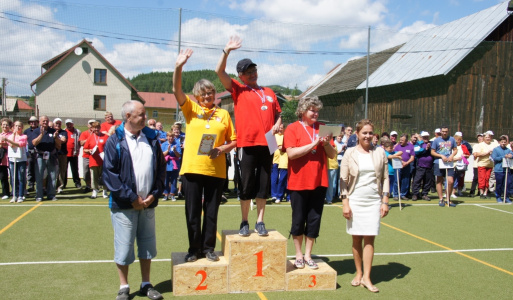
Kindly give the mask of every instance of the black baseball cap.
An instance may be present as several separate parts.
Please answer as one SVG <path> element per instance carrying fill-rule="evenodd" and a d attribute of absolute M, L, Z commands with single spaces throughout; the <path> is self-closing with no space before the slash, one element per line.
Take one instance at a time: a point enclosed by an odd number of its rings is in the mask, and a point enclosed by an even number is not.
<path fill-rule="evenodd" d="M 256 64 L 252 62 L 249 58 L 246 58 L 239 61 L 236 68 L 239 73 L 246 71 L 249 67 L 253 66 L 257 66 Z"/>

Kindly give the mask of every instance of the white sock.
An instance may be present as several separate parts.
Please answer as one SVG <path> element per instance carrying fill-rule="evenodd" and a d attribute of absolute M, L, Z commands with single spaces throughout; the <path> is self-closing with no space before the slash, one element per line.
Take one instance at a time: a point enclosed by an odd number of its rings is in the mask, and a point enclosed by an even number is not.
<path fill-rule="evenodd" d="M 145 288 L 143 287 L 147 285 L 148 284 L 152 284 L 149 282 L 142 282 L 141 284 L 141 288 Z"/>
<path fill-rule="evenodd" d="M 125 284 L 127 285 L 120 285 L 120 289 L 127 288 L 129 288 L 129 284 Z"/>

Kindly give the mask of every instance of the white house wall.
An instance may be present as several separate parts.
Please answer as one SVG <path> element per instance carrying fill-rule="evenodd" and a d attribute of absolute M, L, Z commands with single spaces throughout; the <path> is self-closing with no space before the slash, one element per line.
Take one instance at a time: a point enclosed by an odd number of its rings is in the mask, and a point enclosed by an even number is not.
<path fill-rule="evenodd" d="M 92 118 L 103 121 L 105 111 L 93 110 L 94 95 L 106 95 L 106 110 L 112 112 L 115 119 L 121 119 L 121 107 L 123 103 L 131 99 L 131 89 L 124 80 L 119 78 L 116 73 L 103 62 L 103 61 L 93 50 L 89 49 L 89 53 L 78 56 L 72 53 L 61 62 L 45 76 L 38 81 L 36 86 L 37 102 L 40 115 L 47 115 L 52 117 L 71 118 Z M 107 85 L 102 85 L 94 84 L 94 69 L 107 69 Z"/>

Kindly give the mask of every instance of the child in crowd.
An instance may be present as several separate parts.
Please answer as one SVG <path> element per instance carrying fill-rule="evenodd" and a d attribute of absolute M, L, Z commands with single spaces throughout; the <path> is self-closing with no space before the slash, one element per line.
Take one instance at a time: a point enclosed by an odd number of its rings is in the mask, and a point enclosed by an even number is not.
<path fill-rule="evenodd" d="M 397 187 L 394 191 L 393 189 L 394 185 L 394 183 L 397 179 L 396 178 L 396 172 L 392 166 L 392 159 L 396 158 L 401 159 L 402 151 L 397 151 L 399 152 L 394 151 L 394 146 L 392 141 L 388 139 L 383 141 L 383 147 L 385 151 L 386 155 L 388 159 L 389 182 L 390 184 L 390 191 L 393 191 L 393 194 L 394 199 L 398 198 L 399 192 L 398 194 Z"/>

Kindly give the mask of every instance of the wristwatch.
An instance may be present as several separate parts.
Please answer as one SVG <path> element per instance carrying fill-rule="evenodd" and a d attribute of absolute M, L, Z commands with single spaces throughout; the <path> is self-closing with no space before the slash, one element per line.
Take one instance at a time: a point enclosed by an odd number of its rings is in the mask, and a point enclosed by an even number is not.
<path fill-rule="evenodd" d="M 385 197 L 385 196 L 389 197 L 390 195 L 390 193 L 388 192 L 383 192 L 382 196 Z"/>
<path fill-rule="evenodd" d="M 343 199 L 347 199 L 348 198 L 347 195 L 341 195 L 340 198 Z"/>

